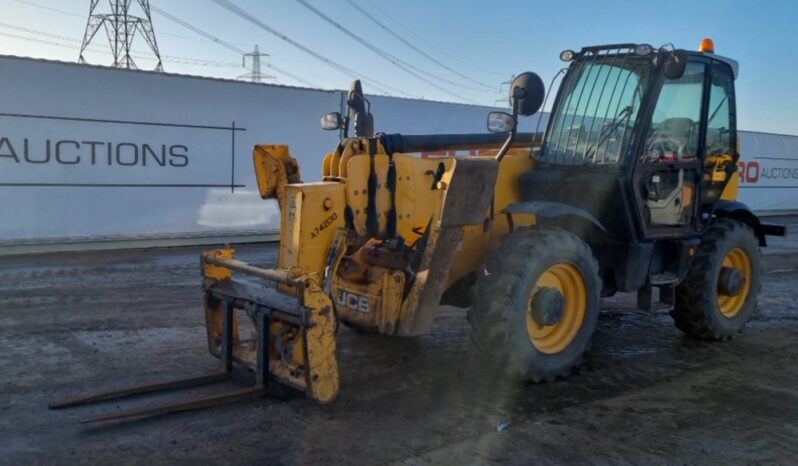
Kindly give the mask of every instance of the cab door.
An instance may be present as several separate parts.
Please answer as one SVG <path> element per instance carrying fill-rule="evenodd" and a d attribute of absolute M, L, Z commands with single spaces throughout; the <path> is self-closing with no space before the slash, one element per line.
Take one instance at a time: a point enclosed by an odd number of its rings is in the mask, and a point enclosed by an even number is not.
<path fill-rule="evenodd" d="M 645 237 L 654 238 L 658 237 L 681 236 L 697 231 L 699 189 L 701 184 L 705 132 L 708 61 L 697 57 L 691 57 L 687 64 L 683 75 L 677 79 L 664 78 L 657 98 L 642 129 L 633 180 L 633 187 L 638 213 Z"/>
<path fill-rule="evenodd" d="M 708 67 L 710 74 L 708 94 L 703 156 L 702 181 L 699 192 L 699 230 L 708 225 L 716 206 L 732 176 L 737 170 L 737 162 L 739 158 L 737 139 L 735 94 L 734 89 L 734 72 L 729 64 L 714 60 Z"/>

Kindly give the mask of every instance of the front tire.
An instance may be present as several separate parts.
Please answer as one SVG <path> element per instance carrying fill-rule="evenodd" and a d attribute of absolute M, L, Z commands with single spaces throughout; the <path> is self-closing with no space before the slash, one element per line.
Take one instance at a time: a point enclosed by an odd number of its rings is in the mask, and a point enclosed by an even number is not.
<path fill-rule="evenodd" d="M 761 262 L 758 240 L 751 227 L 739 221 L 728 219 L 717 219 L 707 229 L 685 279 L 677 288 L 675 307 L 671 314 L 677 327 L 688 335 L 702 339 L 725 340 L 739 333 L 754 313 L 760 288 Z"/>
<path fill-rule="evenodd" d="M 572 233 L 557 229 L 520 228 L 509 234 L 491 251 L 485 269 L 478 275 L 472 298 L 473 305 L 469 313 L 473 339 L 478 347 L 488 354 L 502 367 L 525 381 L 551 381 L 558 377 L 565 376 L 580 363 L 591 342 L 596 327 L 600 305 L 601 280 L 598 273 L 598 265 L 588 245 Z"/>

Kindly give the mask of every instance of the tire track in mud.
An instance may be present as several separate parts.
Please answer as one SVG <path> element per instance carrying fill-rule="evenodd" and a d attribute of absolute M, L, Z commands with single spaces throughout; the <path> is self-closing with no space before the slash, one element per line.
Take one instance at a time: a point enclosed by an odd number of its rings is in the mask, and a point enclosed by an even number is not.
<path fill-rule="evenodd" d="M 0 408 L 15 424 L 2 433 L 16 453 L 5 459 L 31 459 L 46 463 L 66 458 L 72 450 L 86 462 L 110 462 L 133 451 L 141 461 L 157 463 L 223 460 L 233 453 L 242 462 L 264 459 L 272 463 L 383 463 L 424 456 L 439 449 L 480 439 L 502 422 L 509 421 L 513 443 L 505 437 L 482 442 L 488 458 L 571 462 L 600 453 L 609 462 L 631 458 L 656 461 L 669 444 L 652 442 L 654 451 L 646 452 L 633 442 L 600 443 L 611 434 L 645 438 L 693 423 L 696 437 L 712 439 L 713 424 L 696 421 L 710 401 L 693 402 L 689 407 L 646 405 L 638 399 L 621 415 L 612 403 L 631 403 L 629 396 L 645 397 L 648 390 L 679 392 L 690 377 L 697 377 L 695 384 L 715 390 L 715 381 L 700 374 L 772 353 L 787 344 L 798 341 L 796 270 L 790 270 L 798 260 L 795 254 L 765 257 L 766 268 L 779 271 L 764 286 L 761 309 L 748 331 L 730 342 L 702 343 L 682 337 L 667 315 L 636 311 L 631 295 L 605 300 L 595 341 L 583 367 L 569 378 L 542 385 L 523 385 L 505 381 L 499 368 L 473 349 L 464 310 L 445 307 L 430 336 L 408 339 L 362 335 L 343 329 L 337 341 L 343 390 L 335 403 L 321 407 L 301 397 L 286 401 L 270 399 L 127 424 L 87 432 L 74 427 L 75 418 L 114 409 L 115 405 L 76 412 L 48 412 L 43 406 L 55 395 L 197 372 L 215 366 L 216 360 L 207 356 L 200 296 L 197 249 L 181 249 L 117 256 L 110 254 L 62 256 L 4 263 L 0 288 L 0 324 L 4 330 L 0 347 L 18 347 L 14 357 L 4 359 L 21 381 L 3 380 L 0 393 L 10 404 Z M 766 416 L 748 421 L 728 417 L 716 406 L 719 425 L 730 422 L 752 427 L 750 457 L 773 458 L 767 452 L 769 444 L 778 455 L 791 454 L 784 432 Z M 242 258 L 266 264 L 275 257 L 275 245 L 242 247 Z M 578 436 L 600 446 L 592 449 L 577 442 Z M 543 431 L 526 432 L 525 426 L 540 424 Z M 583 413 L 587 426 L 574 428 Z M 552 456 L 532 447 L 545 444 Z M 787 378 L 772 383 L 777 388 L 792 380 Z M 640 433 L 623 426 L 640 423 Z M 780 393 L 765 385 L 762 393 Z"/>
<path fill-rule="evenodd" d="M 795 438 L 798 428 L 798 368 L 791 367 L 782 374 L 785 389 L 760 383 L 768 379 L 752 376 L 793 361 L 798 345 L 795 338 L 798 329 L 792 329 L 792 343 L 738 359 L 684 373 L 663 383 L 629 390 L 606 398 L 593 400 L 530 419 L 512 423 L 506 432 L 487 432 L 438 448 L 397 459 L 394 464 L 485 464 L 499 462 L 522 464 L 582 462 L 589 457 L 594 464 L 743 463 L 790 463 L 798 454 Z"/>

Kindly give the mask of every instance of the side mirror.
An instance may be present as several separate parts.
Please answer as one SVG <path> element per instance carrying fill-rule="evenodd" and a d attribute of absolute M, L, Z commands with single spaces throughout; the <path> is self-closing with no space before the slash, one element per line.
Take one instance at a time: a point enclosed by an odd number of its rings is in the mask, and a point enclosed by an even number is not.
<path fill-rule="evenodd" d="M 668 56 L 664 64 L 664 75 L 667 79 L 672 80 L 681 78 L 684 74 L 687 63 L 687 52 L 683 50 L 673 50 Z"/>
<path fill-rule="evenodd" d="M 321 118 L 321 128 L 324 130 L 336 130 L 341 129 L 344 125 L 344 120 L 342 116 L 339 112 L 332 112 L 325 115 Z"/>
<path fill-rule="evenodd" d="M 536 73 L 530 72 L 524 72 L 514 78 L 510 87 L 510 103 L 519 115 L 528 116 L 535 114 L 540 108 L 543 102 L 545 95 L 545 86 L 541 78 Z"/>
<path fill-rule="evenodd" d="M 506 133 L 511 131 L 515 128 L 516 122 L 515 118 L 510 114 L 502 112 L 489 112 L 487 120 L 487 128 L 490 133 Z"/>

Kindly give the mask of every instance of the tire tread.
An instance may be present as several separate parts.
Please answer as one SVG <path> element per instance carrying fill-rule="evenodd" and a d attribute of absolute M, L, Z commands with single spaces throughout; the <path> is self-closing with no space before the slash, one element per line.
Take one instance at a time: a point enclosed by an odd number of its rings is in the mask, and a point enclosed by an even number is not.
<path fill-rule="evenodd" d="M 472 338 L 477 346 L 498 364 L 520 375 L 524 381 L 548 382 L 568 375 L 574 367 L 581 363 L 584 352 L 579 353 L 574 359 L 559 367 L 522 367 L 513 351 L 512 338 L 508 330 L 513 324 L 510 309 L 513 304 L 513 293 L 517 286 L 523 286 L 522 279 L 527 268 L 546 259 L 551 247 L 573 251 L 588 260 L 590 271 L 598 282 L 597 291 L 601 289 L 598 264 L 589 246 L 573 233 L 559 229 L 543 229 L 531 227 L 521 227 L 510 233 L 490 251 L 485 265 L 478 275 L 472 293 L 472 307 L 467 316 L 472 328 Z M 592 324 L 585 352 L 589 349 L 596 324 Z M 598 293 L 593 299 L 599 300 Z"/>

